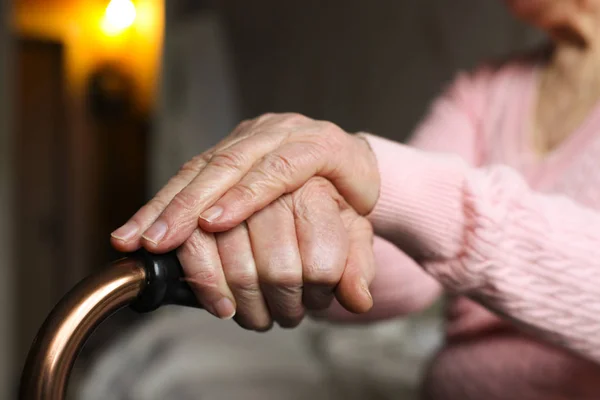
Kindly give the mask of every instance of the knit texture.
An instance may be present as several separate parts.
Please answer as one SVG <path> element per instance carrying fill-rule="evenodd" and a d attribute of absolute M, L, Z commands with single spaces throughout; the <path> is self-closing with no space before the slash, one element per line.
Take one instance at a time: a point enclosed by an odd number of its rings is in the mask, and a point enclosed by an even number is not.
<path fill-rule="evenodd" d="M 428 272 L 452 293 L 466 295 L 561 344 L 600 362 L 600 228 L 600 214 L 565 197 L 539 194 L 531 190 L 518 173 L 507 167 L 470 168 L 447 156 L 427 154 L 383 139 L 369 137 L 370 142 L 379 159 L 383 180 L 381 199 L 370 218 L 379 234 L 403 248 L 409 247 Z M 399 160 L 407 163 L 402 173 L 397 173 Z"/>
<path fill-rule="evenodd" d="M 449 306 L 448 336 L 484 334 L 489 327 L 509 321 L 512 326 L 567 349 L 600 364 L 600 190 L 600 107 L 596 108 L 586 121 L 554 151 L 544 157 L 535 154 L 530 144 L 528 126 L 535 95 L 536 66 L 515 63 L 498 69 L 482 69 L 471 75 L 462 75 L 446 93 L 434 103 L 428 118 L 422 123 L 408 146 L 370 135 L 366 136 L 378 159 L 382 182 L 380 198 L 370 217 L 377 234 L 410 255 L 455 299 Z M 379 253 L 378 264 L 393 265 L 399 272 L 407 267 L 406 256 L 400 257 L 389 251 L 385 254 Z M 568 353 L 552 361 L 561 375 L 572 374 L 573 358 Z M 418 294 L 429 298 L 436 290 L 434 284 Z M 518 354 L 498 354 L 498 360 L 511 358 L 518 359 Z M 528 360 L 533 368 L 545 368 L 532 360 Z M 406 287 L 419 282 L 403 282 Z M 413 273 L 413 279 L 426 279 Z M 591 392 L 598 394 L 600 389 L 596 386 Z M 376 303 L 376 308 L 390 305 Z M 548 347 L 548 354 L 557 351 Z M 484 310 L 478 303 L 495 313 Z"/>

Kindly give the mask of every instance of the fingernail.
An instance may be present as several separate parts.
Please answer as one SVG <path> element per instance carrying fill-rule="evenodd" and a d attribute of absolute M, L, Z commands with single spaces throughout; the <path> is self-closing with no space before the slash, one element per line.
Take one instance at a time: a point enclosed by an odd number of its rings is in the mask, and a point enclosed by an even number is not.
<path fill-rule="evenodd" d="M 369 289 L 369 285 L 368 285 L 366 280 L 364 279 L 362 279 L 360 284 L 361 288 L 370 299 L 372 301 L 373 299 Z"/>
<path fill-rule="evenodd" d="M 158 244 L 160 240 L 164 237 L 167 231 L 167 224 L 163 221 L 158 220 L 141 236 L 145 239 L 151 242 L 156 245 Z"/>
<path fill-rule="evenodd" d="M 111 233 L 111 236 L 115 238 L 123 241 L 127 241 L 133 238 L 137 234 L 139 230 L 139 226 L 134 222 L 132 221 L 127 223 Z"/>
<path fill-rule="evenodd" d="M 235 308 L 231 300 L 225 297 L 220 300 L 214 304 L 214 309 L 216 316 L 222 319 L 230 319 L 234 317 L 236 313 Z"/>
<path fill-rule="evenodd" d="M 203 212 L 199 217 L 208 222 L 213 222 L 218 218 L 220 217 L 223 212 L 223 208 L 219 206 L 214 206 Z"/>

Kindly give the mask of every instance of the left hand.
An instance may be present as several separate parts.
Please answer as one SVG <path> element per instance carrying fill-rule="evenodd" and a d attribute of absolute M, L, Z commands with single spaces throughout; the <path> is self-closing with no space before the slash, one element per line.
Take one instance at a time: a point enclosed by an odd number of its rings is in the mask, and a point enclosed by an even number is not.
<path fill-rule="evenodd" d="M 373 306 L 372 298 L 368 288 L 374 276 L 373 235 L 370 223 L 349 207 L 330 182 L 323 178 L 317 177 L 311 179 L 299 189 L 281 197 L 250 217 L 247 221 L 226 232 L 212 234 L 197 228 L 176 252 L 186 276 L 202 307 L 219 318 L 230 318 L 235 312 L 235 321 L 244 328 L 260 331 L 268 330 L 273 320 L 283 327 L 293 327 L 300 323 L 306 310 L 322 310 L 328 307 L 334 298 L 347 310 L 354 313 L 365 313 Z M 124 243 L 112 241 L 117 249 L 124 250 Z"/>
<path fill-rule="evenodd" d="M 299 188 L 313 176 L 320 176 L 329 180 L 349 204 L 361 215 L 365 215 L 373 209 L 379 193 L 379 174 L 375 157 L 365 139 L 349 134 L 330 122 L 318 121 L 296 114 L 268 114 L 252 120 L 243 122 L 225 139 L 212 149 L 199 155 L 184 165 L 181 169 L 154 198 L 137 212 L 127 223 L 112 234 L 113 242 L 127 251 L 143 246 L 151 252 L 161 253 L 178 248 L 199 225 L 205 232 L 222 232 L 237 226 L 249 217 L 283 195 Z"/>

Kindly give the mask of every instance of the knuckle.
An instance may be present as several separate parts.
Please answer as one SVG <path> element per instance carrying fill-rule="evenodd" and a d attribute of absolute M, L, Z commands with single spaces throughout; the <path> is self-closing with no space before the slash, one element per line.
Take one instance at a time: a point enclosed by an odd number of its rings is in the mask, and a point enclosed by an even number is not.
<path fill-rule="evenodd" d="M 319 130 L 320 132 L 328 134 L 328 136 L 336 136 L 345 135 L 346 133 L 340 126 L 330 121 L 324 120 L 322 121 L 318 121 L 319 126 L 320 128 Z"/>
<path fill-rule="evenodd" d="M 300 222 L 309 223 L 314 221 L 315 217 L 314 209 L 313 204 L 315 204 L 312 199 L 308 196 L 304 196 L 294 198 L 291 205 L 290 210 L 292 212 L 295 219 Z"/>
<path fill-rule="evenodd" d="M 188 212 L 194 211 L 198 209 L 200 202 L 200 198 L 194 194 L 186 190 L 183 190 L 174 197 L 172 204 L 179 209 Z"/>
<path fill-rule="evenodd" d="M 255 271 L 249 268 L 232 271 L 228 275 L 227 281 L 229 285 L 232 290 L 242 292 L 246 295 L 250 297 L 254 297 L 260 294 L 260 288 L 257 275 Z"/>
<path fill-rule="evenodd" d="M 192 159 L 184 163 L 179 169 L 179 173 L 183 174 L 194 173 L 198 173 L 206 162 L 208 158 L 208 154 L 203 153 L 193 157 Z"/>
<path fill-rule="evenodd" d="M 325 120 L 323 121 L 319 121 L 322 127 L 322 129 L 333 134 L 337 134 L 344 131 L 338 126 L 338 125 L 330 121 Z"/>
<path fill-rule="evenodd" d="M 179 187 L 182 183 L 185 187 L 189 179 L 189 175 L 195 175 L 196 173 L 194 170 L 190 169 L 184 169 L 188 167 L 186 167 L 182 166 L 176 175 L 172 176 L 168 181 L 166 186 L 164 187 Z"/>
<path fill-rule="evenodd" d="M 252 124 L 255 125 L 254 124 L 258 125 L 270 120 L 276 118 L 278 114 L 270 112 L 268 112 L 259 115 L 252 120 L 251 121 Z"/>
<path fill-rule="evenodd" d="M 203 289 L 216 288 L 222 276 L 221 270 L 212 262 L 204 262 L 205 258 L 205 252 L 203 247 L 199 242 L 195 242 L 188 240 L 182 246 L 180 250 L 182 265 L 187 281 L 196 288 Z"/>
<path fill-rule="evenodd" d="M 303 279 L 305 283 L 320 285 L 329 287 L 337 285 L 340 279 L 340 275 L 334 265 L 321 263 L 313 263 L 313 264 L 305 266 L 304 271 Z"/>
<path fill-rule="evenodd" d="M 359 218 L 357 222 L 360 230 L 371 236 L 374 235 L 374 229 L 372 224 L 365 218 L 361 217 L 362 218 Z"/>
<path fill-rule="evenodd" d="M 203 267 L 186 274 L 186 281 L 192 288 L 196 289 L 201 296 L 206 296 L 212 293 L 219 292 L 218 275 L 214 269 Z"/>
<path fill-rule="evenodd" d="M 252 128 L 256 123 L 256 120 L 245 120 L 240 122 L 230 134 L 226 140 L 231 143 L 231 141 L 249 136 Z"/>
<path fill-rule="evenodd" d="M 337 125 L 331 122 L 327 121 L 323 121 L 321 124 L 322 139 L 326 145 L 327 151 L 342 151 L 348 143 L 349 135 Z"/>
<path fill-rule="evenodd" d="M 230 288 L 236 295 L 240 300 L 240 302 L 254 302 L 262 297 L 262 292 L 259 285 L 256 283 L 242 284 L 244 283 L 236 283 L 228 282 Z"/>
<path fill-rule="evenodd" d="M 273 322 L 271 317 L 262 318 L 258 317 L 258 318 L 250 314 L 242 316 L 242 311 L 236 317 L 236 321 L 242 328 L 259 332 L 266 332 L 270 330 L 273 326 Z"/>
<path fill-rule="evenodd" d="M 237 131 L 243 131 L 254 123 L 254 120 L 248 119 L 247 119 L 240 122 L 235 129 Z"/>
<path fill-rule="evenodd" d="M 266 270 L 262 277 L 261 281 L 266 285 L 289 291 L 294 291 L 298 289 L 302 286 L 302 271 L 290 268 L 282 268 L 279 266 L 272 266 Z"/>
<path fill-rule="evenodd" d="M 309 285 L 305 290 L 303 298 L 303 302 L 306 308 L 310 310 L 320 310 L 327 309 L 331 304 L 334 298 L 334 292 L 333 288 L 329 286 L 313 285 Z"/>
<path fill-rule="evenodd" d="M 194 270 L 196 265 L 214 265 L 211 263 L 206 261 L 210 258 L 211 252 L 211 235 L 204 233 L 197 229 L 180 247 L 177 254 L 180 255 L 183 260 L 192 260 L 194 263 L 189 270 Z"/>
<path fill-rule="evenodd" d="M 242 170 L 246 163 L 246 158 L 241 152 L 227 150 L 223 150 L 214 154 L 211 158 L 209 163 L 213 166 L 220 169 L 237 171 Z"/>
<path fill-rule="evenodd" d="M 192 160 L 185 162 L 179 169 L 178 174 L 173 178 L 172 179 L 176 178 L 179 175 L 186 175 L 198 171 L 199 169 L 196 164 L 193 160 Z"/>
<path fill-rule="evenodd" d="M 278 114 L 271 112 L 267 112 L 260 115 L 255 119 L 259 120 L 263 120 L 272 118 L 276 116 Z"/>
<path fill-rule="evenodd" d="M 258 185 L 245 183 L 242 182 L 230 189 L 230 195 L 239 201 L 243 203 L 250 203 L 259 197 L 260 191 Z"/>
<path fill-rule="evenodd" d="M 307 181 L 303 188 L 305 192 L 304 195 L 315 195 L 319 196 L 324 194 L 330 196 L 336 193 L 335 187 L 328 179 L 318 176 L 314 177 Z"/>
<path fill-rule="evenodd" d="M 293 308 L 295 309 L 290 309 L 286 310 L 283 314 L 276 319 L 279 325 L 283 328 L 293 328 L 299 325 L 302 321 L 304 317 L 304 309 L 297 307 Z"/>
<path fill-rule="evenodd" d="M 182 247 L 180 250 L 182 256 L 181 260 L 192 260 L 194 261 L 182 262 L 182 266 L 185 272 L 186 280 L 191 284 L 198 288 L 214 288 L 218 286 L 218 283 L 221 277 L 221 271 L 217 268 L 215 264 L 208 262 L 203 262 L 204 258 L 204 251 L 201 245 L 192 242 L 188 240 Z"/>
<path fill-rule="evenodd" d="M 305 221 L 311 221 L 320 216 L 324 212 L 338 212 L 342 198 L 335 189 L 332 183 L 324 178 L 311 178 L 303 187 L 292 194 L 295 216 Z"/>
<path fill-rule="evenodd" d="M 269 204 L 265 207 L 258 211 L 257 211 L 255 215 L 269 215 L 272 217 L 285 218 L 290 217 L 294 217 L 295 215 L 293 200 L 289 194 L 281 196 Z"/>
<path fill-rule="evenodd" d="M 294 125 L 304 123 L 310 120 L 309 118 L 304 115 L 299 113 L 292 112 L 290 113 L 286 113 L 282 115 L 287 123 Z"/>
<path fill-rule="evenodd" d="M 167 208 L 168 204 L 163 198 L 156 196 L 154 198 L 141 208 L 140 213 L 146 215 L 159 215 Z"/>
<path fill-rule="evenodd" d="M 374 229 L 372 225 L 366 218 L 362 217 L 357 217 L 352 223 L 350 229 L 363 237 L 374 238 Z"/>
<path fill-rule="evenodd" d="M 258 332 L 267 332 L 271 330 L 273 326 L 273 324 L 272 320 L 267 321 L 269 322 L 261 322 L 253 324 L 254 325 L 252 329 Z"/>
<path fill-rule="evenodd" d="M 280 317 L 284 317 L 292 319 L 301 318 L 303 315 L 305 310 L 302 301 L 302 296 L 301 289 L 281 289 L 273 293 L 275 294 L 271 298 L 271 303 L 273 307 L 274 314 Z"/>
<path fill-rule="evenodd" d="M 274 175 L 286 181 L 290 180 L 294 174 L 296 168 L 293 163 L 289 158 L 277 153 L 268 153 L 264 158 L 259 169 L 265 177 L 269 177 Z"/>
<path fill-rule="evenodd" d="M 198 286 L 203 287 L 209 288 L 216 287 L 218 282 L 219 276 L 216 269 L 211 267 L 203 266 L 205 267 L 195 269 L 188 274 L 188 279 Z"/>

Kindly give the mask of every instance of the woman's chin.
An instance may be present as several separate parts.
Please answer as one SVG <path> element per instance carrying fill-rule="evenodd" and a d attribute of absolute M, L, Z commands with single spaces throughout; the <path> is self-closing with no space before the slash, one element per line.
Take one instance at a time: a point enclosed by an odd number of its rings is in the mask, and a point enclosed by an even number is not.
<path fill-rule="evenodd" d="M 504 0 L 512 13 L 517 17 L 534 25 L 544 25 L 544 16 L 552 14 L 552 9 L 557 5 L 555 0 Z"/>

